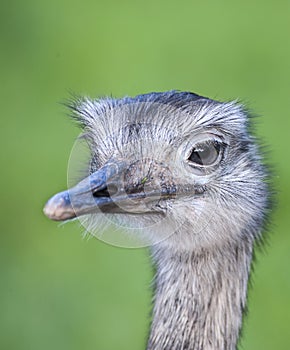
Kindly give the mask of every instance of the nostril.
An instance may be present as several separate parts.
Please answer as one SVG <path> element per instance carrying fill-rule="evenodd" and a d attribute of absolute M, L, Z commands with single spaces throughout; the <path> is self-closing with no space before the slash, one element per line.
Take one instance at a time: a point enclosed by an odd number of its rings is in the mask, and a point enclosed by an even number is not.
<path fill-rule="evenodd" d="M 94 197 L 110 197 L 117 193 L 118 191 L 118 190 L 117 186 L 113 185 L 109 185 L 102 189 L 97 191 L 94 191 L 93 194 Z"/>
<path fill-rule="evenodd" d="M 104 188 L 104 189 L 93 192 L 93 196 L 96 197 L 110 197 L 110 195 L 107 187 Z"/>

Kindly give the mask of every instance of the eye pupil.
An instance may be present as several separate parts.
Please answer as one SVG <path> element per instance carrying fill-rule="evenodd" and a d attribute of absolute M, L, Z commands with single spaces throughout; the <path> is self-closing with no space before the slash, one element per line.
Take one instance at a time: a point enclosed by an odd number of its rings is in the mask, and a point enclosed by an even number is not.
<path fill-rule="evenodd" d="M 197 150 L 193 149 L 193 150 L 189 158 L 189 160 L 197 164 L 202 164 L 202 160 L 200 154 Z"/>
<path fill-rule="evenodd" d="M 218 142 L 203 142 L 205 143 L 198 144 L 193 148 L 188 160 L 196 165 L 205 166 L 213 165 L 219 157 L 221 146 Z"/>

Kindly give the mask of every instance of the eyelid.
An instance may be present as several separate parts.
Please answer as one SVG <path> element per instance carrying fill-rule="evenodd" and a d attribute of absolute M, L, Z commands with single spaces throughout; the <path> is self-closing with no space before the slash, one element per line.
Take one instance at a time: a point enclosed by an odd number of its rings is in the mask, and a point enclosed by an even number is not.
<path fill-rule="evenodd" d="M 192 149 L 194 148 L 198 148 L 200 146 L 205 145 L 209 145 L 214 144 L 214 145 L 218 144 L 221 145 L 224 143 L 220 140 L 214 139 L 207 139 L 203 141 L 200 141 L 196 143 L 193 145 Z"/>

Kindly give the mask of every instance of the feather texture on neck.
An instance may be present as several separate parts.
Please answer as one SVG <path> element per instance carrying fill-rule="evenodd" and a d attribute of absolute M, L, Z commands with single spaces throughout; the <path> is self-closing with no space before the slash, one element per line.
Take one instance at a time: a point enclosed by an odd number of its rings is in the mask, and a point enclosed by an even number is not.
<path fill-rule="evenodd" d="M 235 350 L 242 322 L 242 314 L 246 305 L 247 287 L 252 255 L 252 242 L 245 240 L 236 244 L 230 244 L 224 249 L 205 250 L 197 253 L 193 252 L 177 253 L 157 247 L 153 253 L 157 268 L 156 281 L 155 304 L 153 310 L 153 318 L 147 350 Z"/>

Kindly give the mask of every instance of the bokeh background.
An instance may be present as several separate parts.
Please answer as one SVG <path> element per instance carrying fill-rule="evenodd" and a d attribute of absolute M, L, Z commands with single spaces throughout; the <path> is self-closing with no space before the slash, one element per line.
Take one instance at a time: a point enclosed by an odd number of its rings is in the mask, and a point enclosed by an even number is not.
<path fill-rule="evenodd" d="M 290 49 L 289 44 L 290 22 L 290 4 L 288 0 L 198 1 L 132 1 L 12 0 L 8 2 L 1 0 L 0 5 L 0 69 L 1 129 L 0 146 L 1 154 L 0 307 L 0 349 L 11 350 L 61 349 L 144 350 L 148 331 L 152 272 L 146 249 L 123 249 L 110 246 L 95 239 L 82 239 L 80 226 L 76 223 L 59 226 L 44 217 L 41 210 L 48 197 L 58 191 L 66 188 L 67 164 L 71 148 L 79 131 L 67 117 L 65 108 L 60 103 L 69 96 L 69 91 L 94 97 L 106 95 L 120 96 L 173 89 L 188 90 L 213 98 L 229 100 L 238 97 L 260 116 L 256 133 L 270 146 L 269 158 L 274 167 L 274 180 L 277 191 L 278 206 L 274 214 L 269 243 L 265 252 L 259 252 L 249 299 L 249 313 L 246 319 L 240 349 L 290 350 L 290 181 L 289 145 L 290 115 L 289 83 L 290 73 Z"/>

